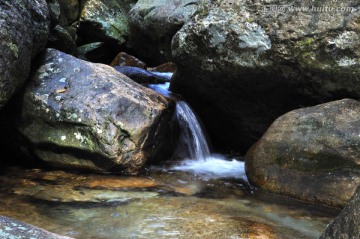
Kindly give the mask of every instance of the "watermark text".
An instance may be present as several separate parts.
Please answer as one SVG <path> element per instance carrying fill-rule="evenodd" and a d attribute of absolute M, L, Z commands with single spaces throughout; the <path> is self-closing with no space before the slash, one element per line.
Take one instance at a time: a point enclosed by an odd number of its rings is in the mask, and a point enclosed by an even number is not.
<path fill-rule="evenodd" d="M 267 13 L 272 13 L 293 12 L 308 12 L 325 13 L 329 13 L 334 12 L 332 13 L 341 12 L 348 12 L 352 13 L 358 11 L 358 9 L 354 7 L 346 6 L 336 6 L 338 7 L 332 6 L 302 6 L 282 5 L 267 5 L 265 6 L 264 7 L 264 12 Z"/>

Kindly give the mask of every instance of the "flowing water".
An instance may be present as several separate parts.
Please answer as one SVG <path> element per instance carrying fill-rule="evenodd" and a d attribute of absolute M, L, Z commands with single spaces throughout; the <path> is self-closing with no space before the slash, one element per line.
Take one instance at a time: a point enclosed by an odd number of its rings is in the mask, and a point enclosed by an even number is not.
<path fill-rule="evenodd" d="M 221 155 L 215 154 L 211 154 L 209 144 L 200 121 L 199 119 L 191 108 L 188 103 L 182 100 L 177 100 L 176 107 L 176 118 L 179 125 L 181 133 L 177 152 L 181 152 L 181 161 L 179 164 L 172 167 L 173 170 L 185 171 L 189 171 L 201 176 L 204 178 L 219 178 L 226 177 L 241 178 L 247 181 L 244 169 L 244 162 L 233 159 L 229 159 Z M 148 87 L 168 97 L 172 97 L 172 94 L 169 90 L 170 83 L 165 83 L 163 84 L 154 84 L 148 85 Z M 168 74 L 169 78 L 172 74 Z"/>
<path fill-rule="evenodd" d="M 200 123 L 198 119 L 195 114 L 190 107 L 185 101 L 178 101 L 176 104 L 176 117 L 178 122 L 180 126 L 181 131 L 180 142 L 185 144 L 188 153 L 191 159 L 194 159 L 200 161 L 205 161 L 210 155 L 210 151 L 207 140 Z"/>
<path fill-rule="evenodd" d="M 3 170 L 0 174 L 0 215 L 8 216 L 34 225 L 55 233 L 80 239 L 166 239 L 170 238 L 201 239 L 317 239 L 326 226 L 339 211 L 329 208 L 304 203 L 264 193 L 258 190 L 251 192 L 244 180 L 231 178 L 206 179 L 191 172 L 175 171 L 165 167 L 149 168 L 149 174 L 137 177 L 123 177 L 119 175 L 98 175 L 75 172 L 51 171 L 32 169 L 8 168 Z"/>
<path fill-rule="evenodd" d="M 187 159 L 149 168 L 146 175 L 135 177 L 124 177 L 120 175 L 102 175 L 77 172 L 49 171 L 38 169 L 6 168 L 0 169 L 0 215 L 8 216 L 34 225 L 59 234 L 81 239 L 169 239 L 174 238 L 197 239 L 316 239 L 334 217 L 340 212 L 336 209 L 308 204 L 265 193 L 250 186 L 246 178 L 243 161 L 229 158 L 211 153 L 200 124 L 196 116 L 185 102 L 179 101 L 177 108 L 177 117 L 183 133 L 182 138 L 187 148 Z M 149 87 L 169 96 L 168 83 L 160 85 L 149 85 Z"/>

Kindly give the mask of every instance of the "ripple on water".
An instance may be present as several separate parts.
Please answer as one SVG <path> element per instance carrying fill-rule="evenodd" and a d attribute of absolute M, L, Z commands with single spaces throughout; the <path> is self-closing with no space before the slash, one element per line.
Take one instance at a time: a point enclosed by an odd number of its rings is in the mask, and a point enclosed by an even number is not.
<path fill-rule="evenodd" d="M 227 178 L 231 173 L 222 174 L 221 178 L 217 177 L 204 179 L 193 172 L 173 170 L 151 170 L 147 176 L 129 178 L 116 175 L 98 175 L 75 173 L 67 173 L 60 171 L 27 170 L 17 169 L 0 175 L 0 214 L 24 221 L 58 234 L 70 236 L 80 239 L 98 239 L 147 238 L 152 239 L 171 238 L 248 239 L 316 239 L 335 215 L 328 208 L 324 209 L 275 196 L 265 197 L 258 191 L 253 194 L 247 192 L 239 186 L 239 178 L 244 172 L 236 173 L 238 179 Z M 123 204 L 109 203 L 126 198 L 130 202 Z M 78 204 L 88 202 L 95 203 L 99 206 L 82 206 Z M 217 159 L 209 162 L 211 167 L 216 167 Z M 226 161 L 240 167 L 237 162 Z M 165 191 L 174 193 L 160 193 Z"/>

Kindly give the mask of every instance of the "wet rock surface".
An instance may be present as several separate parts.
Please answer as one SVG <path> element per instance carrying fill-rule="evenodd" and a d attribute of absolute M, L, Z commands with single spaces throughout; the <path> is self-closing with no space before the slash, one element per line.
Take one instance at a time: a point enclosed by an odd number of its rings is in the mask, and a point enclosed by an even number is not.
<path fill-rule="evenodd" d="M 123 4 L 126 3 L 122 1 L 110 0 L 89 0 L 85 2 L 80 15 L 79 28 L 79 33 L 86 39 L 87 43 L 92 42 L 104 41 L 112 45 L 117 46 L 121 45 L 126 42 L 128 35 L 128 20 L 127 11 Z"/>
<path fill-rule="evenodd" d="M 156 72 L 175 72 L 176 70 L 176 64 L 172 62 L 167 62 L 165 63 L 164 63 L 158 66 L 154 67 L 148 68 L 149 71 Z"/>
<path fill-rule="evenodd" d="M 342 207 L 350 199 L 360 182 L 360 170 L 359 166 L 360 144 L 359 130 L 360 126 L 360 102 L 349 99 L 345 99 L 312 107 L 295 110 L 280 117 L 274 122 L 263 136 L 248 152 L 246 156 L 246 169 L 249 180 L 257 186 L 272 192 L 294 197 L 300 199 L 313 202 Z"/>
<path fill-rule="evenodd" d="M 110 65 L 113 66 L 129 66 L 136 67 L 144 69 L 146 69 L 146 63 L 143 62 L 137 58 L 124 52 L 120 52 L 114 59 L 111 63 Z"/>
<path fill-rule="evenodd" d="M 277 117 L 291 110 L 348 97 L 359 99 L 359 30 L 359 20 L 360 14 L 358 1 L 350 2 L 325 0 L 319 2 L 309 1 L 282 1 L 272 0 L 270 1 L 205 1 L 199 8 L 195 16 L 178 31 L 172 41 L 172 56 L 178 67 L 171 85 L 171 90 L 182 95 L 193 107 L 203 120 L 214 145 L 220 149 L 240 150 L 244 152 L 260 137 Z M 265 11 L 275 5 L 301 7 L 348 7 L 349 11 L 291 11 L 286 8 L 284 11 Z"/>
<path fill-rule="evenodd" d="M 0 2 L 0 39 L 1 37 L 0 47 L 0 109 L 4 106 L 13 95 L 24 83 L 29 74 L 31 61 L 35 57 L 37 53 L 45 47 L 50 26 L 50 20 L 48 8 L 45 0 L 36 0 L 32 1 L 24 0 L 19 1 L 14 0 Z"/>
<path fill-rule="evenodd" d="M 359 219 L 360 209 L 360 186 L 351 199 L 340 214 L 338 215 L 332 223 L 327 226 L 327 228 L 320 237 L 320 239 L 330 239 L 335 238 L 350 239 L 354 239 L 360 237 L 360 226 L 359 228 L 360 223 Z"/>
<path fill-rule="evenodd" d="M 23 137 L 25 147 L 30 154 L 53 166 L 68 168 L 75 168 L 102 171 L 114 170 L 130 174 L 138 173 L 147 161 L 165 159 L 171 156 L 172 151 L 169 124 L 174 109 L 172 101 L 147 88 L 141 86 L 125 76 L 115 71 L 112 67 L 100 64 L 89 63 L 52 49 L 48 49 L 38 61 L 38 66 L 34 72 L 23 96 L 23 102 L 18 129 Z"/>

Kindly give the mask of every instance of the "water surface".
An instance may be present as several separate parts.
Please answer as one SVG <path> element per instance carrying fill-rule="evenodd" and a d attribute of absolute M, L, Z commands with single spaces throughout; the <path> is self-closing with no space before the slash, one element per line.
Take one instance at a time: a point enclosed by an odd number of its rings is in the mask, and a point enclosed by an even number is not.
<path fill-rule="evenodd" d="M 18 219 L 56 233 L 81 239 L 160 238 L 190 238 L 269 239 L 296 239 L 316 239 L 338 212 L 334 209 L 301 203 L 301 202 L 267 194 L 249 187 L 244 179 L 240 177 L 234 178 L 212 178 L 193 172 L 172 170 L 174 165 L 150 168 L 148 175 L 140 177 L 124 177 L 117 175 L 102 175 L 86 174 L 77 172 L 71 173 L 59 171 L 47 171 L 36 169 L 7 169 L 0 177 L 0 214 Z"/>

